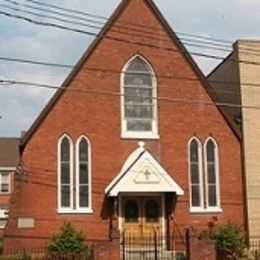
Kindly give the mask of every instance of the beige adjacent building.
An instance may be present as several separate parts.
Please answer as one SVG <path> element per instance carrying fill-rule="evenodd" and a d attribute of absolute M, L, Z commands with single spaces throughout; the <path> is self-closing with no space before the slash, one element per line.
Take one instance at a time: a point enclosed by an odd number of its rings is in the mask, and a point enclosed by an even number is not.
<path fill-rule="evenodd" d="M 224 108 L 231 115 L 236 126 L 237 131 L 241 133 L 242 137 L 242 145 L 244 157 L 244 165 L 246 189 L 246 196 L 248 224 L 248 230 L 250 241 L 260 240 L 260 41 L 239 40 L 234 44 L 232 53 L 220 64 L 212 71 L 208 77 L 211 85 L 214 89 L 215 93 L 220 101 L 228 103 Z M 235 108 L 233 104 L 239 105 Z"/>

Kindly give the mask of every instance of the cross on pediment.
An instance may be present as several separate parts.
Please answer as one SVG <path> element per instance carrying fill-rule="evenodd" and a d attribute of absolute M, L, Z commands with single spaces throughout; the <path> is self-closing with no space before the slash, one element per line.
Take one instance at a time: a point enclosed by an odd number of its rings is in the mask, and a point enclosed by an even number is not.
<path fill-rule="evenodd" d="M 144 173 L 145 176 L 148 181 L 150 176 L 151 176 L 151 173 L 147 168 Z"/>

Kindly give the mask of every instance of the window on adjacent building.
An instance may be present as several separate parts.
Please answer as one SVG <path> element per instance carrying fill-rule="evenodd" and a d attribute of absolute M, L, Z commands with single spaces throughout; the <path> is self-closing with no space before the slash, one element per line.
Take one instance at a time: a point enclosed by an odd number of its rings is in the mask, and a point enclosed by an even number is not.
<path fill-rule="evenodd" d="M 0 208 L 0 229 L 6 228 L 5 227 L 7 222 L 8 214 L 8 209 L 4 208 Z"/>
<path fill-rule="evenodd" d="M 58 211 L 61 213 L 72 213 L 76 212 L 83 213 L 91 213 L 91 187 L 90 152 L 90 143 L 88 139 L 84 136 L 80 137 L 76 143 L 76 154 L 75 159 L 76 167 L 76 171 L 73 171 L 74 160 L 73 151 L 74 148 L 72 140 L 66 135 L 59 140 L 58 151 L 59 156 L 58 179 L 58 204 L 59 206 Z"/>
<path fill-rule="evenodd" d="M 189 164 L 190 194 L 190 198 L 191 212 L 210 211 L 221 211 L 220 206 L 219 182 L 218 157 L 218 148 L 216 143 L 213 138 L 208 138 L 204 145 L 204 153 L 202 156 L 201 142 L 196 138 L 192 138 L 189 143 Z M 203 173 L 203 164 L 205 169 Z"/>
<path fill-rule="evenodd" d="M 123 95 L 122 100 L 122 137 L 131 138 L 158 138 L 157 121 L 157 113 L 156 90 L 156 82 L 155 75 L 150 65 L 140 56 L 136 56 L 128 62 L 123 71 L 122 76 L 123 80 L 122 81 L 122 91 Z"/>
<path fill-rule="evenodd" d="M 0 192 L 1 194 L 10 193 L 10 173 L 0 173 Z"/>

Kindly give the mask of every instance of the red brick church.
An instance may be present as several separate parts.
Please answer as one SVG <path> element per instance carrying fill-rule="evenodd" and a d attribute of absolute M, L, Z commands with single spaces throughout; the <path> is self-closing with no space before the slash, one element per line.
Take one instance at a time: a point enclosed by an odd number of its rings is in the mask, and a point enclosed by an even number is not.
<path fill-rule="evenodd" d="M 21 171 L 15 178 L 15 190 L 12 198 L 8 221 L 5 233 L 5 247 L 17 247 L 42 246 L 67 220 L 86 235 L 87 240 L 96 242 L 109 241 L 114 233 L 142 236 L 155 232 L 165 237 L 170 236 L 177 230 L 183 235 L 187 228 L 192 226 L 199 230 L 206 229 L 209 222 L 213 219 L 219 223 L 231 221 L 243 226 L 245 222 L 240 144 L 240 137 L 223 107 L 215 106 L 215 96 L 200 70 L 192 58 L 155 5 L 152 0 L 123 0 L 93 43 L 89 47 L 73 70 L 23 138 L 21 144 Z"/>

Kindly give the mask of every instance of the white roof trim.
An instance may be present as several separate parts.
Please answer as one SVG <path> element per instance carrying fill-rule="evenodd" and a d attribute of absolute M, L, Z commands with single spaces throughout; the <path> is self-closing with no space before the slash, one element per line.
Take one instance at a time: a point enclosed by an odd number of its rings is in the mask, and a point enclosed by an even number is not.
<path fill-rule="evenodd" d="M 0 167 L 0 171 L 14 171 L 18 168 L 15 167 Z"/>
<path fill-rule="evenodd" d="M 105 189 L 106 196 L 114 197 L 118 196 L 119 193 L 124 192 L 164 192 L 173 192 L 179 195 L 184 195 L 184 191 L 155 159 L 143 146 L 141 146 L 133 152 L 128 158 L 124 164 L 120 172 Z"/>

